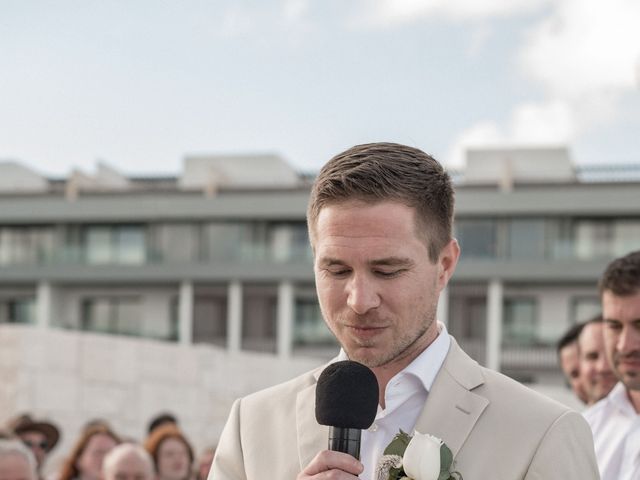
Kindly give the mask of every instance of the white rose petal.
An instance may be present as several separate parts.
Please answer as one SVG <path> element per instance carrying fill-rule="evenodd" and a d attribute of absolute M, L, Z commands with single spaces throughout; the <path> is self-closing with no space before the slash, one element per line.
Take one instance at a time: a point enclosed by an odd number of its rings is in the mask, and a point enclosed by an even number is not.
<path fill-rule="evenodd" d="M 416 431 L 405 451 L 403 458 L 403 467 L 406 474 L 410 477 L 416 480 L 437 480 L 440 473 L 440 449 L 443 441 L 435 437 L 428 434 L 421 434 Z"/>

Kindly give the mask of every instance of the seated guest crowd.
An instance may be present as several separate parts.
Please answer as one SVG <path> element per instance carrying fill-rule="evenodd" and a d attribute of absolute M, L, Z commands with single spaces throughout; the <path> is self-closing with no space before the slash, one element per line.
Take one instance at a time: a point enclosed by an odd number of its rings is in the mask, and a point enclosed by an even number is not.
<path fill-rule="evenodd" d="M 9 423 L 6 429 L 0 431 L 0 480 L 79 480 L 206 480 L 213 460 L 214 448 L 206 448 L 196 464 L 192 446 L 180 429 L 176 419 L 171 414 L 163 414 L 154 418 L 149 425 L 147 439 L 141 444 L 122 438 L 111 429 L 107 422 L 100 420 L 92 421 L 86 424 L 58 472 L 44 476 L 42 468 L 49 452 L 56 446 L 60 437 L 58 428 L 49 422 L 33 420 L 30 415 L 22 415 Z"/>

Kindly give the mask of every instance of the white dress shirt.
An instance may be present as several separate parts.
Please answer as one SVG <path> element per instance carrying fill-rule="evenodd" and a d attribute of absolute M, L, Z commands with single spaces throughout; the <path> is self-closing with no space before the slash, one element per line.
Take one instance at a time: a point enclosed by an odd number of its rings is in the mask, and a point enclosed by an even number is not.
<path fill-rule="evenodd" d="M 629 400 L 626 389 L 623 383 L 619 382 L 609 394 L 584 412 L 584 416 L 590 425 L 593 432 L 595 451 L 602 480 L 640 480 L 640 417 Z"/>
<path fill-rule="evenodd" d="M 393 377 L 388 383 L 385 392 L 385 410 L 379 406 L 373 425 L 367 430 L 362 432 L 361 443 L 361 461 L 364 466 L 364 471 L 359 477 L 364 480 L 374 480 L 376 466 L 385 449 L 400 429 L 412 435 L 419 416 L 422 411 L 430 389 L 444 361 L 449 349 L 451 341 L 445 326 L 438 322 L 439 333 L 435 340 L 417 357 L 404 369 Z M 337 360 L 344 360 L 348 358 L 342 350 Z"/>

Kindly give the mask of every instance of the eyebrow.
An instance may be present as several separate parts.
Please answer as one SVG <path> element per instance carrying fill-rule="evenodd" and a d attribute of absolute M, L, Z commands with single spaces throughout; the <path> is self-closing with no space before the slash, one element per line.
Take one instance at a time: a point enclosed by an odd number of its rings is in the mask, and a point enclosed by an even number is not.
<path fill-rule="evenodd" d="M 394 256 L 378 259 L 373 260 L 369 262 L 369 265 L 374 266 L 388 266 L 405 267 L 409 267 L 414 265 L 414 261 L 408 258 L 402 257 L 397 257 Z M 347 263 L 342 260 L 335 258 L 330 257 L 320 258 L 319 264 L 325 266 L 341 265 L 345 265 Z"/>

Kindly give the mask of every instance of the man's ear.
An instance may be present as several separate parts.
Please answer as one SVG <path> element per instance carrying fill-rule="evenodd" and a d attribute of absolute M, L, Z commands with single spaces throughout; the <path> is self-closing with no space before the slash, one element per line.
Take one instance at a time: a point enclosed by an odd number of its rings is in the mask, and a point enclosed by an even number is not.
<path fill-rule="evenodd" d="M 457 240 L 453 237 L 449 242 L 441 251 L 438 260 L 438 288 L 440 291 L 444 289 L 451 278 L 457 265 L 460 254 L 460 248 Z"/>

